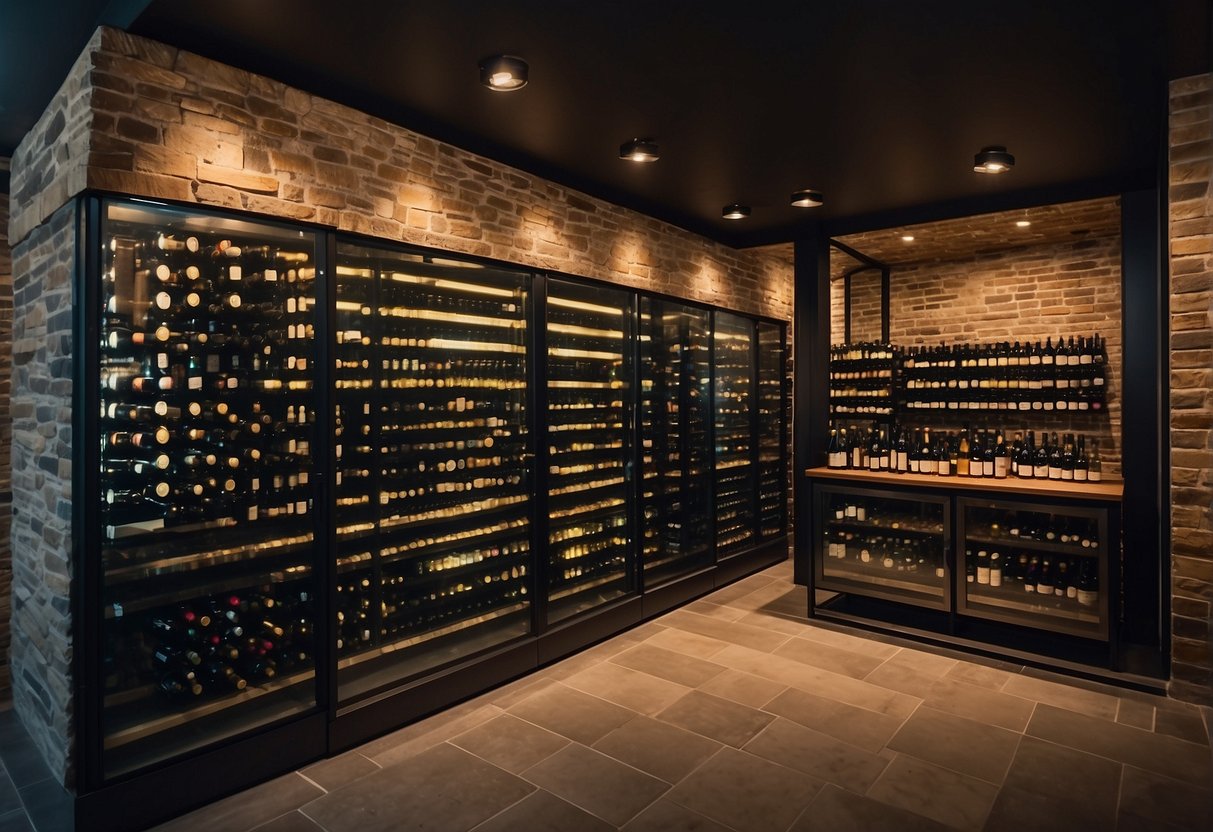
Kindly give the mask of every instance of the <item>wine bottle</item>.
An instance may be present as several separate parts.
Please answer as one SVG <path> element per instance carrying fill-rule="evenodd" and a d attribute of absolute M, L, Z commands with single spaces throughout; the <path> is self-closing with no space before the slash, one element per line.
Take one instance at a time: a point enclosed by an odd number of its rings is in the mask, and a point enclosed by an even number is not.
<path fill-rule="evenodd" d="M 1008 476 L 1010 465 L 1009 453 L 1002 433 L 996 435 L 994 454 L 994 477 L 998 479 L 1004 479 Z"/>
<path fill-rule="evenodd" d="M 1098 439 L 1092 437 L 1092 446 L 1088 463 L 1088 481 L 1093 482 L 1100 482 L 1102 479 L 1102 462 L 1099 454 Z"/>
<path fill-rule="evenodd" d="M 1089 464 L 1089 459 L 1087 455 L 1085 443 L 1085 436 L 1079 435 L 1077 451 L 1074 461 L 1073 476 L 1074 481 L 1079 482 L 1084 482 L 1088 481 Z"/>
<path fill-rule="evenodd" d="M 957 449 L 956 468 L 955 472 L 957 476 L 966 477 L 970 475 L 970 456 L 969 429 L 966 425 L 960 436 Z"/>

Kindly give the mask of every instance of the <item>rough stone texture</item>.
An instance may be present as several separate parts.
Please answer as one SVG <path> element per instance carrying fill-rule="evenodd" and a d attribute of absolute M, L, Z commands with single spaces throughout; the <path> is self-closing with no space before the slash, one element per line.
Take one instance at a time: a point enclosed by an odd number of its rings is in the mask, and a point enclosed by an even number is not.
<path fill-rule="evenodd" d="M 1169 185 L 1171 465 L 1172 675 L 1169 691 L 1175 697 L 1213 705 L 1213 533 L 1213 285 L 1213 192 L 1209 191 L 1213 162 L 1213 74 L 1172 81 L 1170 91 Z"/>
<path fill-rule="evenodd" d="M 11 355 L 12 299 L 12 270 L 11 253 L 7 238 L 8 216 L 8 195 L 0 192 L 0 709 L 7 707 L 11 699 L 9 659 L 11 600 L 12 569 L 10 535 L 12 494 L 10 461 L 11 439 L 11 424 L 9 406 Z M 0 159 L 0 162 L 7 163 L 8 159 Z"/>
<path fill-rule="evenodd" d="M 71 670 L 72 630 L 70 613 L 72 485 L 72 279 L 76 215 L 74 203 L 63 207 L 13 248 L 12 419 L 13 517 L 12 635 L 11 658 L 14 707 L 53 771 L 70 785 L 73 706 Z"/>
<path fill-rule="evenodd" d="M 1122 364 L 1121 247 L 1118 233 L 1074 242 L 1051 242 L 959 258 L 894 266 L 890 279 L 890 339 L 897 346 L 1037 340 L 1097 332 L 1108 340 L 1108 414 L 1055 412 L 1003 413 L 968 420 L 978 426 L 992 422 L 1013 432 L 1030 429 L 1080 433 L 1099 437 L 1105 478 L 1120 477 L 1121 421 L 1120 381 Z M 852 279 L 852 341 L 880 340 L 879 272 L 866 272 Z M 831 283 L 832 343 L 842 343 L 844 292 L 841 278 Z M 967 420 L 964 414 L 931 412 L 929 418 L 907 417 L 906 424 L 932 424 L 955 430 Z"/>

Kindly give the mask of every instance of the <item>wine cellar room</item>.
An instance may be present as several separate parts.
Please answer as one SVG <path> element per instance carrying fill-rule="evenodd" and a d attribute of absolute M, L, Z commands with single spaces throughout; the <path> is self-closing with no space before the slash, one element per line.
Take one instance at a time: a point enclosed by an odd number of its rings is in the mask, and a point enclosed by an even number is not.
<path fill-rule="evenodd" d="M 519 6 L 211 0 L 69 1 L 71 12 L 0 10 L 0 365 L 0 573 L 0 832 L 502 830 L 1036 829 L 1198 829 L 1213 826 L 1213 463 L 1210 186 L 1213 145 L 1213 3 L 1027 4 L 995 28 L 959 0 L 932 9 L 809 2 L 769 11 L 521 0 Z M 645 24 L 616 32 L 618 13 Z"/>

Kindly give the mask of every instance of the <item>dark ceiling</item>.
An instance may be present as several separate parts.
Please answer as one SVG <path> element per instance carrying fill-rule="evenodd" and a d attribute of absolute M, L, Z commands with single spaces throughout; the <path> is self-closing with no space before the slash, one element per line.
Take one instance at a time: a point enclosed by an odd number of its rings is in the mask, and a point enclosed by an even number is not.
<path fill-rule="evenodd" d="M 1167 79 L 1209 69 L 1210 7 L 1208 0 L 1046 0 L 1002 3 L 809 0 L 728 4 L 675 0 L 512 0 L 508 2 L 332 0 L 22 0 L 0 3 L 0 155 L 8 155 L 49 99 L 94 25 L 101 20 L 255 71 L 735 245 L 787 241 L 810 221 L 892 217 L 915 205 L 984 210 L 1028 204 L 1047 195 L 1090 196 L 1154 184 L 1160 158 Z M 478 85 L 477 59 L 497 52 L 521 55 L 531 64 L 531 83 L 516 93 L 493 93 Z M 1013 173 L 995 178 L 971 172 L 972 154 L 989 144 L 1005 144 L 1018 159 Z M 663 158 L 652 166 L 621 162 L 617 146 L 630 137 L 652 137 L 660 143 Z M 789 207 L 789 193 L 804 186 L 825 192 L 826 206 L 809 210 Z M 753 206 L 749 220 L 723 221 L 720 207 L 733 201 Z"/>

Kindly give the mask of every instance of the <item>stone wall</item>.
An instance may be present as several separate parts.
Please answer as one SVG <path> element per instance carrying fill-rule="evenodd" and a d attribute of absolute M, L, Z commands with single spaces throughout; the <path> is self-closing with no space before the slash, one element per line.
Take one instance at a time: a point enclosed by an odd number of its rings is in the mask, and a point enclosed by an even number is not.
<path fill-rule="evenodd" d="M 1107 416 L 1033 413 L 1006 413 L 991 417 L 1013 433 L 1021 429 L 1071 431 L 1099 437 L 1105 477 L 1120 476 L 1121 410 L 1119 383 L 1122 365 L 1121 254 L 1119 237 L 1106 237 L 1075 242 L 1022 247 L 989 254 L 893 267 L 890 279 L 890 340 L 900 346 L 998 342 L 1097 333 L 1106 338 L 1109 357 Z M 862 301 L 852 324 L 852 340 L 879 340 L 879 292 L 856 292 L 853 285 L 853 302 Z M 839 279 L 831 283 L 832 343 L 842 343 L 843 282 Z M 928 422 L 956 430 L 967 420 L 963 413 L 948 415 L 933 411 Z"/>
<path fill-rule="evenodd" d="M 76 237 L 74 204 L 68 204 L 13 247 L 12 411 L 12 545 L 13 549 L 11 661 L 14 707 L 54 773 L 61 773 L 65 784 L 71 781 L 70 767 L 73 706 L 71 671 L 72 645 L 70 609 L 72 486 L 72 277 Z"/>
<path fill-rule="evenodd" d="M 9 407 L 11 360 L 12 292 L 12 264 L 7 235 L 9 209 L 7 194 L 0 191 L 0 709 L 6 708 L 11 702 L 11 690 L 9 660 L 12 573 L 10 536 L 12 494 L 10 460 L 11 442 L 11 423 Z M 7 167 L 8 159 L 0 159 L 3 168 Z"/>
<path fill-rule="evenodd" d="M 1213 75 L 1204 75 L 1171 82 L 1170 92 L 1169 167 L 1170 343 L 1170 398 L 1172 653 L 1170 693 L 1176 697 L 1213 705 L 1213 638 L 1211 634 L 1213 591 L 1213 382 L 1213 193 L 1209 188 L 1213 169 Z"/>

